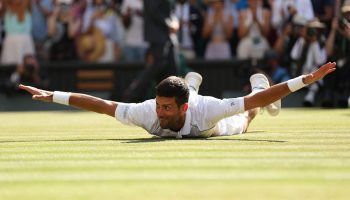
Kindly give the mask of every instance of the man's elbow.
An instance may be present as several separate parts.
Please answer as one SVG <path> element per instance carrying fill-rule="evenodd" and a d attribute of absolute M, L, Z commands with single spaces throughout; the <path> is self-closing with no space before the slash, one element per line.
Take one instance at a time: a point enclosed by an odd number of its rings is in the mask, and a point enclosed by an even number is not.
<path fill-rule="evenodd" d="M 267 103 L 264 103 L 263 99 L 259 97 L 260 96 L 256 94 L 258 93 L 252 95 L 246 96 L 244 98 L 244 104 L 245 110 L 250 110 L 255 108 L 267 106 L 269 104 L 265 105 Z"/>
<path fill-rule="evenodd" d="M 117 105 L 115 102 L 105 100 L 107 101 L 104 102 L 104 106 L 101 109 L 100 111 L 102 111 L 99 113 L 104 114 L 114 117 L 115 116 L 115 112 Z"/>

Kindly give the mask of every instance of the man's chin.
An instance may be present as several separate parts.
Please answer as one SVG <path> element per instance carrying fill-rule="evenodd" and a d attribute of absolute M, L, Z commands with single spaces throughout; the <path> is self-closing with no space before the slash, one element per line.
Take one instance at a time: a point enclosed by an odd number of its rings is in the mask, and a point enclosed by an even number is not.
<path fill-rule="evenodd" d="M 168 123 L 161 123 L 160 121 L 160 127 L 163 129 L 169 129 L 169 127 Z"/>
<path fill-rule="evenodd" d="M 170 128 L 166 125 L 161 125 L 159 126 L 163 129 L 168 129 Z"/>

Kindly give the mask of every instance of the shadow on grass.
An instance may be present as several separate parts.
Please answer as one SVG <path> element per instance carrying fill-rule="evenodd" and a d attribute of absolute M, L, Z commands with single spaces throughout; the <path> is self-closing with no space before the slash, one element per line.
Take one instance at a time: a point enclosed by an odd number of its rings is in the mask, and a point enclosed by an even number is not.
<path fill-rule="evenodd" d="M 288 141 L 276 140 L 272 140 L 254 139 L 244 139 L 236 138 L 238 139 L 233 138 L 217 137 L 212 137 L 210 138 L 184 138 L 179 140 L 203 140 L 208 141 L 212 140 L 217 141 L 235 141 L 254 142 L 262 142 L 279 143 L 283 143 Z M 143 143 L 160 142 L 172 140 L 178 140 L 180 139 L 170 138 L 166 138 L 168 139 L 162 138 L 143 138 L 141 139 L 129 139 L 129 141 L 121 142 L 124 143 Z M 120 139 L 116 139 L 114 140 L 118 140 Z"/>
<path fill-rule="evenodd" d="M 265 139 L 267 140 L 261 139 L 240 139 L 242 138 L 237 139 L 231 138 L 212 138 L 209 140 L 220 140 L 235 141 L 239 141 L 254 142 L 262 142 L 277 143 L 284 143 L 289 141 L 279 140 L 269 140 Z"/>
<path fill-rule="evenodd" d="M 203 140 L 208 141 L 213 140 L 218 141 L 222 140 L 223 141 L 234 141 L 255 142 L 266 142 L 281 143 L 286 142 L 288 141 L 276 140 L 252 139 L 235 138 L 229 137 L 222 137 L 200 138 L 184 138 L 180 139 L 170 138 L 165 138 L 153 137 L 151 138 L 145 138 L 123 139 L 59 139 L 37 140 L 22 140 L 14 141 L 16 140 L 10 141 L 0 141 L 0 144 L 9 143 L 30 143 L 51 142 L 76 142 L 105 141 L 114 141 L 124 143 L 149 143 L 162 142 L 171 140 L 175 141 L 180 140 Z"/>

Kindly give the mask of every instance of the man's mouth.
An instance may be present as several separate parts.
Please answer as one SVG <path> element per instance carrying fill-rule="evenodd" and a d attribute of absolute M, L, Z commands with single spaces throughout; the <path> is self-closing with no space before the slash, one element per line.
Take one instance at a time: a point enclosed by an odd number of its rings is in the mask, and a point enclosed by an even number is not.
<path fill-rule="evenodd" d="M 160 118 L 159 121 L 161 122 L 165 122 L 168 121 L 164 118 Z"/>

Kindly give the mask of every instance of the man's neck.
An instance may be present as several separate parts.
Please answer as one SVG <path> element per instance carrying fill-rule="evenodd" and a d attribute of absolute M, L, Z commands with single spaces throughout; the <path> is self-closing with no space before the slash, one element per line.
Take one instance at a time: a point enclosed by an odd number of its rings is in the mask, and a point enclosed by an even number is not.
<path fill-rule="evenodd" d="M 180 131 L 183 127 L 184 127 L 186 119 L 186 112 L 184 115 L 179 118 L 175 126 L 169 129 L 176 132 Z"/>

